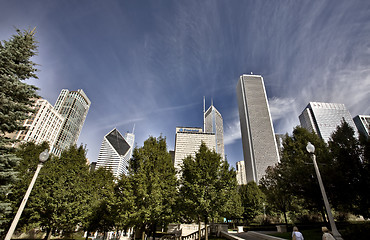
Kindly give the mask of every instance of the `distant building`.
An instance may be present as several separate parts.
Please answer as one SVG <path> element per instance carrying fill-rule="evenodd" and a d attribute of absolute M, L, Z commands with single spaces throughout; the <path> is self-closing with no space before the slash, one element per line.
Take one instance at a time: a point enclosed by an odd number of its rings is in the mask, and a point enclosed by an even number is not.
<path fill-rule="evenodd" d="M 263 79 L 261 75 L 241 75 L 237 85 L 237 92 L 242 140 L 245 165 L 246 171 L 247 181 L 253 181 L 258 184 L 259 181 L 265 174 L 266 169 L 270 166 L 274 166 L 279 162 L 279 158 L 274 131 Z"/>
<path fill-rule="evenodd" d="M 317 134 L 326 142 L 328 142 L 332 134 L 342 122 L 343 118 L 355 131 L 356 127 L 349 112 L 346 108 L 344 104 L 336 103 L 310 102 L 300 115 L 299 118 L 301 126 L 311 132 L 313 131 Z M 357 131 L 355 136 L 358 136 Z"/>
<path fill-rule="evenodd" d="M 245 162 L 244 160 L 236 163 L 236 176 L 238 185 L 246 185 L 247 183 L 245 167 Z"/>
<path fill-rule="evenodd" d="M 224 147 L 223 132 L 223 119 L 221 115 L 217 109 L 212 104 L 208 109 L 208 110 L 204 112 L 204 132 L 209 133 L 214 133 L 215 135 L 216 147 L 215 151 L 220 154 L 223 160 L 225 159 Z"/>
<path fill-rule="evenodd" d="M 284 140 L 286 137 L 286 135 L 284 134 L 275 134 L 275 135 L 277 146 L 278 151 L 280 159 L 282 157 L 283 145 Z"/>
<path fill-rule="evenodd" d="M 96 168 L 103 167 L 112 171 L 115 177 L 119 177 L 123 174 L 128 175 L 129 160 L 132 156 L 133 145 L 134 143 L 134 138 L 135 138 L 133 133 L 127 133 L 125 139 L 116 128 L 114 129 L 104 136 L 101 146 L 96 167 Z"/>
<path fill-rule="evenodd" d="M 201 144 L 203 141 L 209 149 L 214 150 L 216 149 L 215 133 L 206 133 L 202 132 L 202 128 L 177 127 L 176 128 L 175 150 L 174 165 L 176 171 L 180 171 L 182 166 L 183 160 L 190 155 L 190 156 L 195 157 L 196 152 L 198 152 Z M 180 176 L 178 173 L 178 179 Z"/>
<path fill-rule="evenodd" d="M 36 111 L 30 114 L 28 118 L 24 121 L 23 126 L 27 129 L 6 135 L 13 139 L 20 140 L 20 143 L 25 142 L 33 142 L 39 144 L 45 141 L 48 142 L 52 152 L 53 151 L 56 140 L 59 133 L 62 127 L 62 125 L 65 119 L 62 115 L 57 112 L 54 108 L 47 100 L 43 99 L 36 99 L 34 104 L 32 108 Z"/>
<path fill-rule="evenodd" d="M 356 126 L 359 132 L 361 133 L 368 138 L 370 137 L 370 115 L 358 115 L 353 119 Z"/>
<path fill-rule="evenodd" d="M 63 123 L 62 128 L 58 136 L 52 153 L 59 155 L 65 149 L 72 145 L 76 144 L 88 112 L 91 102 L 81 88 L 77 91 L 70 91 L 66 89 L 63 89 L 60 94 L 54 106 L 55 110 L 65 118 L 65 120 Z"/>

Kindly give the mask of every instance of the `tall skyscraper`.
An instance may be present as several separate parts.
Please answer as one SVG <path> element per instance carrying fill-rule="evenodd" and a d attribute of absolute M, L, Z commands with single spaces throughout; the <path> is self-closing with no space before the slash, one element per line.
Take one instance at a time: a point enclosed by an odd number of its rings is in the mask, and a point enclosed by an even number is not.
<path fill-rule="evenodd" d="M 215 151 L 220 154 L 223 160 L 225 159 L 224 149 L 223 130 L 223 119 L 221 115 L 217 109 L 212 104 L 208 109 L 207 111 L 204 111 L 204 132 L 209 133 L 214 133 L 215 135 L 216 147 Z"/>
<path fill-rule="evenodd" d="M 56 141 L 55 147 L 52 152 L 57 155 L 60 155 L 60 153 L 71 145 L 76 144 L 85 120 L 90 106 L 91 102 L 81 88 L 77 91 L 70 91 L 66 89 L 63 89 L 60 94 L 56 102 L 54 107 L 65 119 L 61 131 L 60 131 Z"/>
<path fill-rule="evenodd" d="M 129 161 L 132 156 L 132 151 L 134 143 L 134 139 L 135 137 L 133 133 L 127 133 L 125 138 L 121 135 L 117 129 L 114 129 L 104 136 L 101 146 L 96 167 L 96 168 L 103 167 L 112 171 L 115 177 L 119 177 L 123 174 L 127 175 L 128 173 Z"/>
<path fill-rule="evenodd" d="M 240 161 L 236 163 L 236 176 L 238 185 L 246 185 L 247 183 L 245 167 L 245 163 L 244 160 L 242 161 Z"/>
<path fill-rule="evenodd" d="M 370 136 L 370 115 L 358 115 L 353 119 L 356 126 L 359 132 L 363 134 L 365 137 L 369 138 Z"/>
<path fill-rule="evenodd" d="M 247 181 L 254 181 L 258 184 L 259 181 L 265 174 L 266 169 L 270 166 L 274 166 L 279 162 L 279 158 L 274 131 L 267 99 L 263 78 L 259 75 L 241 75 L 237 87 L 237 93 L 242 140 L 244 157 L 246 171 Z"/>
<path fill-rule="evenodd" d="M 36 111 L 30 114 L 28 118 L 24 121 L 23 126 L 27 129 L 10 134 L 6 135 L 11 138 L 20 140 L 20 143 L 32 141 L 39 144 L 45 141 L 49 143 L 52 152 L 53 151 L 56 140 L 59 133 L 62 127 L 62 125 L 65 119 L 62 115 L 60 115 L 48 101 L 44 99 L 36 99 L 34 104 L 32 108 Z"/>
<path fill-rule="evenodd" d="M 357 130 L 350 113 L 346 108 L 344 104 L 336 103 L 310 102 L 300 115 L 299 118 L 301 126 L 309 131 L 314 132 L 320 136 L 327 143 L 332 134 L 341 123 L 343 119 L 355 130 Z M 357 136 L 358 136 L 357 131 L 355 131 Z"/>
<path fill-rule="evenodd" d="M 210 150 L 215 150 L 216 146 L 215 133 L 206 133 L 202 132 L 202 128 L 176 127 L 175 151 L 174 164 L 176 171 L 180 171 L 182 165 L 183 159 L 190 155 L 190 156 L 195 157 L 196 152 L 198 152 L 201 144 L 203 141 Z M 180 174 L 176 175 L 179 179 Z"/>

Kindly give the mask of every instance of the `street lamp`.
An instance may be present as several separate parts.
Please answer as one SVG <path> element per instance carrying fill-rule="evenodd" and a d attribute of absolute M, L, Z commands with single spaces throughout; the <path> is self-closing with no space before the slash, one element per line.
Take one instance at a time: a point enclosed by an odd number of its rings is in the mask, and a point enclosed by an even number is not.
<path fill-rule="evenodd" d="M 331 227 L 333 234 L 334 238 L 338 240 L 343 240 L 341 236 L 336 227 L 329 203 L 327 197 L 324 187 L 319 170 L 316 160 L 316 157 L 314 153 L 315 151 L 315 147 L 309 141 L 306 147 L 307 152 L 310 153 L 314 166 L 317 177 L 319 184 L 321 192 L 324 202 L 327 213 Z"/>
<path fill-rule="evenodd" d="M 48 149 L 45 149 L 44 151 L 40 153 L 39 158 L 39 163 L 27 191 L 23 199 L 15 217 L 11 225 L 5 238 L 5 240 L 10 240 L 14 232 L 20 217 L 22 213 L 27 201 L 32 189 L 34 185 L 40 170 L 42 167 L 44 162 L 48 159 L 49 155 Z"/>

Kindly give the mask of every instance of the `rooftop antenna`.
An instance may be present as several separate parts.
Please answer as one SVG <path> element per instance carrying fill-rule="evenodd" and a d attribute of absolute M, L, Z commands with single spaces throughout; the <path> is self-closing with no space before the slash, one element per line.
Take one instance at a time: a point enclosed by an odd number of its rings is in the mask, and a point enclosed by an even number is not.
<path fill-rule="evenodd" d="M 205 133 L 205 96 L 203 96 L 203 130 Z"/>

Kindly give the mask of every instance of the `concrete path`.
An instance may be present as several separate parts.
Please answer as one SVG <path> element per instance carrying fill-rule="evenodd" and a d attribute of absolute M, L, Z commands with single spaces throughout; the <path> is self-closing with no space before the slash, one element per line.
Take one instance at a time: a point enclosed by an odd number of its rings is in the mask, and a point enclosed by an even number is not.
<path fill-rule="evenodd" d="M 263 240 L 261 239 L 268 240 L 280 240 L 283 238 L 280 238 L 268 235 L 261 232 L 248 231 L 248 232 L 235 233 L 231 233 L 231 235 L 232 235 L 243 240 Z"/>

